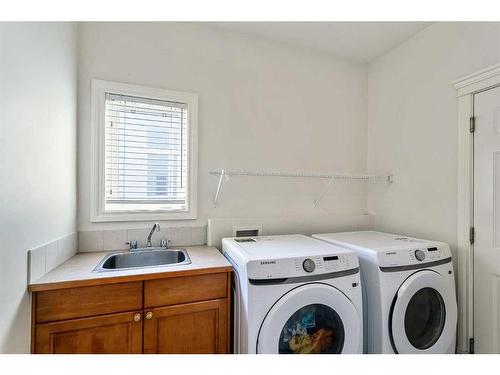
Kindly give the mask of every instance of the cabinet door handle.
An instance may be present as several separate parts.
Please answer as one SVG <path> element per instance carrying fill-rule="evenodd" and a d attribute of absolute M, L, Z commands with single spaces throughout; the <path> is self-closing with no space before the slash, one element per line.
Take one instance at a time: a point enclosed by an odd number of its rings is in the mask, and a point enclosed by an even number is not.
<path fill-rule="evenodd" d="M 153 318 L 153 312 L 149 311 L 151 312 L 147 312 L 146 315 L 146 319 L 149 320 Z"/>
<path fill-rule="evenodd" d="M 141 319 L 141 315 L 140 313 L 136 313 L 133 318 L 134 322 L 139 322 Z"/>

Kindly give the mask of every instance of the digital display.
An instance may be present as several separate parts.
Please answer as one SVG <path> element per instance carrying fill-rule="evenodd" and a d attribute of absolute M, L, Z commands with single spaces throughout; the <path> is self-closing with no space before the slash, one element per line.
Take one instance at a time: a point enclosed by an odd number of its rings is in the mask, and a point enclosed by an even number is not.
<path fill-rule="evenodd" d="M 439 249 L 436 247 L 432 247 L 427 249 L 429 251 L 436 251 Z"/>
<path fill-rule="evenodd" d="M 339 259 L 338 256 L 330 256 L 328 257 L 324 257 L 323 260 L 326 261 L 338 260 Z"/>

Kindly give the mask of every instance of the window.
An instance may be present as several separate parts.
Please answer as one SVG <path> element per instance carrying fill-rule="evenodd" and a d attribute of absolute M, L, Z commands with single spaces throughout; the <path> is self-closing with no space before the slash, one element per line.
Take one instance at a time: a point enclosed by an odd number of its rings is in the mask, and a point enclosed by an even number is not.
<path fill-rule="evenodd" d="M 197 95 L 96 80 L 92 80 L 93 125 L 92 129 L 93 171 L 92 187 L 93 191 L 93 210 L 92 221 L 98 221 L 192 219 L 196 218 L 196 149 Z"/>

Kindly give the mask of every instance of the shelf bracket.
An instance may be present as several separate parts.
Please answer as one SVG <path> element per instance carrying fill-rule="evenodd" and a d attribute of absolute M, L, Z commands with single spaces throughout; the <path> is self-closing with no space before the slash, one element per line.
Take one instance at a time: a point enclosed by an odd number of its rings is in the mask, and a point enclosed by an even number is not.
<path fill-rule="evenodd" d="M 331 177 L 318 196 L 314 201 L 314 207 L 318 207 L 319 203 L 320 202 L 330 186 L 333 182 L 335 178 L 336 177 Z"/>
<path fill-rule="evenodd" d="M 222 169 L 220 175 L 219 180 L 213 202 L 213 207 L 215 208 L 217 205 L 222 185 L 223 182 L 226 174 L 224 169 Z"/>

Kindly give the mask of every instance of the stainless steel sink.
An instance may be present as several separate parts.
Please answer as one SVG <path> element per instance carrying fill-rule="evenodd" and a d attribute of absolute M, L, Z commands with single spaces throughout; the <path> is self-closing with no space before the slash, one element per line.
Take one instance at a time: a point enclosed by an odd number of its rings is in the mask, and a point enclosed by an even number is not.
<path fill-rule="evenodd" d="M 190 264 L 191 261 L 185 249 L 174 249 L 156 248 L 151 248 L 136 249 L 133 251 L 127 251 L 110 254 L 104 257 L 94 270 L 96 272 L 144 268 L 165 266 L 169 266 Z"/>

